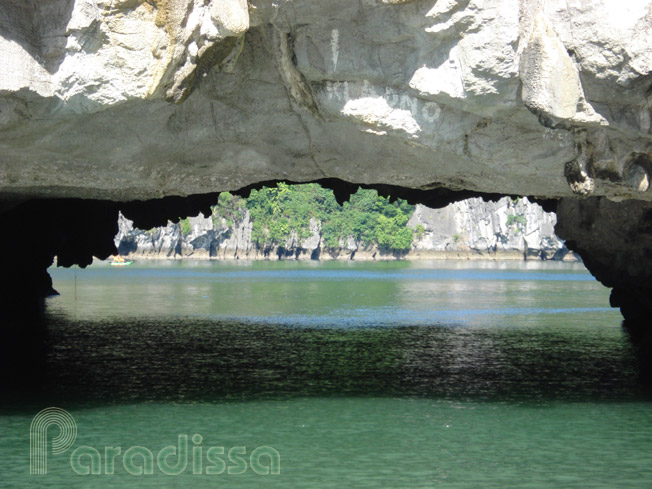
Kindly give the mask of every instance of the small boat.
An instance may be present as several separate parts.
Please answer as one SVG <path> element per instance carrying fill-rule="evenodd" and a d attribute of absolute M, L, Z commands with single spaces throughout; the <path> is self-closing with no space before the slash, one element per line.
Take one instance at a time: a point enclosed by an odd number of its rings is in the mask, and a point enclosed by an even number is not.
<path fill-rule="evenodd" d="M 113 261 L 110 264 L 113 266 L 127 266 L 132 264 L 134 262 L 131 260 L 126 260 L 120 256 L 118 255 L 117 255 L 113 257 Z"/>

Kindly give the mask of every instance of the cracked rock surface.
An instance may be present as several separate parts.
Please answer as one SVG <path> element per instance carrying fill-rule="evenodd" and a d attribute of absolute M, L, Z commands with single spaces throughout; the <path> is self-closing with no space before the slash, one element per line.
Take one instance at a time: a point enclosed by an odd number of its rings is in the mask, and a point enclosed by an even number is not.
<path fill-rule="evenodd" d="M 576 194 L 648 200 L 651 141 L 649 88 L 652 82 L 652 0 L 617 2 L 610 0 L 430 0 L 426 1 L 332 0 L 318 2 L 300 0 L 4 0 L 0 7 L 0 197 L 7 199 L 39 197 L 73 197 L 127 200 L 232 190 L 260 181 L 286 179 L 297 181 L 333 178 L 355 183 L 386 184 L 422 189 L 444 186 L 449 189 L 558 198 Z"/>

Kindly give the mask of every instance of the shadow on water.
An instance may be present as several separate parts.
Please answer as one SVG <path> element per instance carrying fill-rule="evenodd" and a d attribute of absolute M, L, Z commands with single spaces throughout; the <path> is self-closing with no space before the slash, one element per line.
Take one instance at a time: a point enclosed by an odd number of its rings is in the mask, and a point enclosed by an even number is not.
<path fill-rule="evenodd" d="M 652 330 L 648 323 L 636 323 L 625 320 L 622 324 L 623 329 L 627 335 L 635 354 L 637 362 L 636 370 L 639 374 L 639 383 L 643 386 L 650 392 L 652 392 Z"/>
<path fill-rule="evenodd" d="M 555 265 L 520 268 L 504 265 L 401 264 L 291 264 L 267 263 L 238 266 L 230 264 L 169 263 L 118 271 L 100 266 L 83 271 L 57 270 L 54 275 L 62 295 L 49 300 L 46 312 L 4 320 L 0 377 L 5 407 L 32 401 L 40 407 L 72 402 L 106 404 L 145 401 L 188 402 L 329 397 L 376 397 L 487 400 L 528 403 L 549 400 L 635 400 L 650 396 L 652 342 L 646 328 L 616 327 L 616 315 L 601 308 L 607 293 L 578 267 Z"/>
<path fill-rule="evenodd" d="M 604 336 L 599 330 L 578 335 L 572 331 L 511 328 L 483 328 L 450 324 L 373 328 L 311 328 L 265 323 L 222 321 L 188 318 L 136 318 L 77 320 L 58 316 L 41 318 L 28 333 L 12 330 L 11 342 L 4 341 L 3 377 L 5 408 L 62 404 L 100 405 L 150 401 L 179 402 L 214 402 L 307 397 L 417 397 L 455 400 L 502 401 L 513 403 L 538 403 L 550 400 L 581 401 L 638 400 L 649 395 L 649 343 L 628 344 L 624 335 Z"/>
<path fill-rule="evenodd" d="M 44 314 L 44 305 L 40 304 L 29 304 L 30 307 L 21 307 L 15 308 L 10 304 L 3 304 L 2 323 L 0 329 L 0 385 L 4 391 L 16 393 L 32 393 L 41 383 L 47 368 L 48 353 L 50 348 L 49 343 L 48 321 Z"/>

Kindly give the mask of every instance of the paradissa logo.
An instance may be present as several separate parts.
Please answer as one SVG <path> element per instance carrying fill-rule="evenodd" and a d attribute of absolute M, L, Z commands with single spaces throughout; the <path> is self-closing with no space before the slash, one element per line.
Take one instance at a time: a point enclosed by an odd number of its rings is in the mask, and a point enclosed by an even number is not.
<path fill-rule="evenodd" d="M 50 407 L 39 412 L 34 418 L 30 426 L 30 474 L 47 474 L 47 466 L 48 430 L 51 426 L 55 426 L 59 428 L 59 434 L 52 439 L 52 454 L 60 454 L 71 448 L 76 439 L 77 433 L 77 426 L 73 418 L 69 413 L 62 409 L 54 407 Z"/>
<path fill-rule="evenodd" d="M 154 474 L 155 466 L 165 475 L 179 475 L 190 468 L 193 474 L 219 475 L 225 473 L 235 475 L 245 473 L 249 468 L 258 475 L 280 475 L 280 453 L 270 446 L 260 446 L 251 451 L 247 457 L 247 447 L 233 447 L 226 451 L 224 447 L 211 446 L 207 447 L 202 446 L 203 437 L 197 433 L 192 436 L 190 445 L 188 435 L 180 434 L 175 446 L 166 446 L 155 455 L 151 450 L 143 446 L 132 446 L 123 451 L 121 446 L 105 446 L 102 450 L 89 446 L 80 446 L 74 449 L 70 456 L 70 464 L 73 471 L 80 475 L 114 475 L 117 464 L 121 464 L 126 472 L 135 476 Z M 72 415 L 63 409 L 51 407 L 39 412 L 34 418 L 30 427 L 30 474 L 47 474 L 48 438 L 48 430 L 54 426 L 59 429 L 59 433 L 51 439 L 52 455 L 62 454 L 73 446 L 77 435 L 77 425 Z"/>

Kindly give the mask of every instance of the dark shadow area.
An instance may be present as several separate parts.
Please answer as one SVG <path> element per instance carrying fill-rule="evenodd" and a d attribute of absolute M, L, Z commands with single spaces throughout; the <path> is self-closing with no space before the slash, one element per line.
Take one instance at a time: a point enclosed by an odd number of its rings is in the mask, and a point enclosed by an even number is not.
<path fill-rule="evenodd" d="M 13 393 L 25 397 L 30 397 L 41 383 L 47 368 L 48 340 L 48 328 L 47 321 L 43 314 L 43 300 L 39 304 L 35 304 L 31 312 L 18 311 L 5 309 L 2 314 L 2 320 L 0 330 L 0 384 L 4 392 L 0 397 Z"/>
<path fill-rule="evenodd" d="M 25 49 L 39 64 L 51 74 L 57 71 L 65 56 L 66 39 L 66 28 L 70 20 L 74 5 L 74 0 L 3 0 L 0 4 L 0 36 L 15 42 Z"/>
<path fill-rule="evenodd" d="M 59 200 L 33 200 L 17 206 L 0 215 L 0 222 L 13 234 L 0 241 L 0 254 L 3 258 L 3 269 L 6 276 L 16 278 L 2 298 L 3 308 L 27 315 L 39 310 L 39 300 L 53 293 L 52 282 L 47 270 L 56 255 L 58 265 L 67 267 L 76 264 L 84 267 L 92 263 L 93 256 L 104 258 L 116 253 L 113 237 L 117 231 L 117 209 L 113 203 L 75 199 L 63 199 Z"/>
<path fill-rule="evenodd" d="M 622 325 L 623 329 L 628 335 L 636 355 L 638 364 L 637 369 L 640 375 L 640 383 L 646 387 L 652 393 L 652 331 L 650 327 L 649 321 L 642 322 L 638 322 L 630 320 L 625 320 Z"/>
<path fill-rule="evenodd" d="M 582 401 L 623 401 L 645 399 L 646 391 L 637 370 L 636 360 L 623 344 L 596 335 L 581 335 L 559 331 L 552 332 L 458 327 L 454 325 L 354 329 L 332 328 L 298 328 L 261 323 L 239 323 L 188 318 L 160 320 L 127 319 L 84 321 L 48 316 L 48 326 L 23 335 L 12 335 L 11 348 L 23 358 L 21 364 L 3 365 L 5 408 L 30 402 L 58 405 L 158 401 L 173 402 L 274 399 L 314 396 L 381 396 L 539 403 L 549 400 Z"/>
<path fill-rule="evenodd" d="M 603 197 L 590 197 L 585 199 L 561 199 L 558 204 L 556 232 L 570 250 L 580 255 L 586 267 L 597 280 L 607 287 L 612 288 L 610 303 L 611 307 L 619 307 L 625 319 L 649 326 L 649 319 L 652 312 L 652 296 L 650 284 L 652 272 L 652 203 L 641 200 L 627 200 L 620 202 L 613 202 Z"/>

